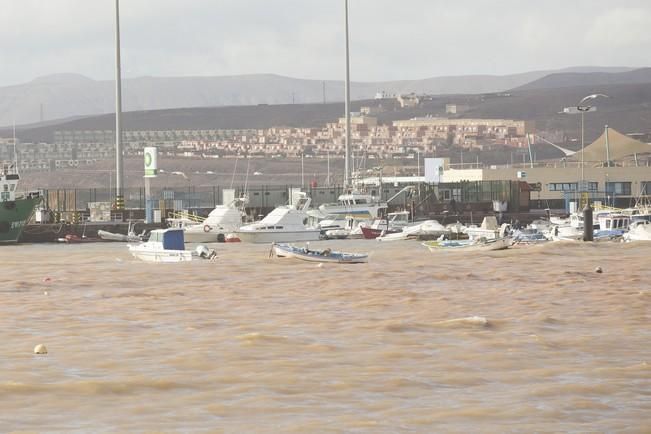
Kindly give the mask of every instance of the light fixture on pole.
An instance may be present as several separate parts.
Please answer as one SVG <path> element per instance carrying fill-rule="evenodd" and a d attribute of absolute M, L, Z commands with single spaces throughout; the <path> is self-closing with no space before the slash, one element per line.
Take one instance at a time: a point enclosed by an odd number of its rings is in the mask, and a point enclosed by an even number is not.
<path fill-rule="evenodd" d="M 581 185 L 578 190 L 583 189 L 585 183 L 584 168 L 584 149 L 585 145 L 584 124 L 584 113 L 589 112 L 596 111 L 596 107 L 586 103 L 600 97 L 608 98 L 610 96 L 600 93 L 592 94 L 585 97 L 580 100 L 576 107 L 565 107 L 562 113 L 571 114 L 581 113 Z"/>

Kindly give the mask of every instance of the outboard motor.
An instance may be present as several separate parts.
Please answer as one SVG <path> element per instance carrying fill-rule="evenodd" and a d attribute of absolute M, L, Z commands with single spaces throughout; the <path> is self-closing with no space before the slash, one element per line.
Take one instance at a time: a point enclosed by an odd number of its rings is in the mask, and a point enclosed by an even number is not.
<path fill-rule="evenodd" d="M 198 257 L 211 260 L 212 259 L 216 258 L 217 254 L 215 250 L 214 249 L 210 249 L 207 247 L 203 245 L 199 245 L 195 250 Z"/>

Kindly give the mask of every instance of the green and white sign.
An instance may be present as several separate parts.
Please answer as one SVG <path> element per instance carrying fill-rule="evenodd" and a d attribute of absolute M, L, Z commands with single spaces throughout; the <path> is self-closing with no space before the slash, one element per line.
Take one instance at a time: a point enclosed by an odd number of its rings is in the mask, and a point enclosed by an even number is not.
<path fill-rule="evenodd" d="M 144 161 L 145 177 L 156 177 L 158 172 L 157 163 L 157 147 L 144 147 Z"/>

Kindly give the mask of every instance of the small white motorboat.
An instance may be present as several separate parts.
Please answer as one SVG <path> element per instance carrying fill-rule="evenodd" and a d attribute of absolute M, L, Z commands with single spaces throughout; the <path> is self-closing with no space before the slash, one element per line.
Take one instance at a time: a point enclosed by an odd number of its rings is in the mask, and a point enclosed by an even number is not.
<path fill-rule="evenodd" d="M 305 247 L 299 247 L 289 244 L 272 244 L 272 248 L 270 255 L 274 254 L 278 257 L 293 258 L 311 262 L 328 263 L 364 263 L 368 262 L 368 254 L 362 253 L 349 253 L 334 251 L 328 248 L 321 250 L 311 250 L 308 242 Z"/>
<path fill-rule="evenodd" d="M 326 239 L 344 239 L 348 238 L 351 232 L 349 229 L 341 228 L 337 229 L 332 229 L 326 230 L 324 235 Z"/>
<path fill-rule="evenodd" d="M 126 235 L 124 234 L 109 232 L 110 231 L 98 230 L 97 233 L 98 237 L 106 241 L 126 242 L 137 243 L 143 241 L 146 231 L 145 229 L 140 235 L 135 234 L 134 228 L 135 224 L 130 223 L 128 228 L 128 232 Z"/>
<path fill-rule="evenodd" d="M 423 242 L 422 245 L 428 248 L 431 252 L 452 250 L 457 251 L 488 251 L 503 250 L 509 248 L 513 243 L 512 237 L 504 237 L 502 238 L 467 240 L 440 240 Z"/>
<path fill-rule="evenodd" d="M 438 237 L 450 233 L 450 230 L 435 220 L 426 220 L 403 228 L 401 232 L 383 234 L 377 237 L 376 240 L 384 242 L 389 241 L 395 241 L 411 239 L 416 239 L 420 237 L 425 237 L 429 238 Z"/>
<path fill-rule="evenodd" d="M 148 242 L 136 244 L 129 244 L 128 247 L 131 254 L 135 257 L 144 261 L 151 262 L 161 262 L 165 263 L 176 262 L 184 262 L 191 261 L 194 256 L 206 259 L 214 259 L 216 255 L 215 251 L 204 246 L 198 246 L 196 253 L 185 249 L 183 229 L 159 229 L 151 231 Z"/>

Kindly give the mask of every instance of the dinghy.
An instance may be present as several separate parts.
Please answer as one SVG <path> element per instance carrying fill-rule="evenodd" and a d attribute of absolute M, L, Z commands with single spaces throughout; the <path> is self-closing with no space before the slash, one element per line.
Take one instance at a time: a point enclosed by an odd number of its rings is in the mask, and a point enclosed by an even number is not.
<path fill-rule="evenodd" d="M 513 240 L 509 237 L 503 237 L 505 238 L 489 239 L 467 240 L 450 240 L 430 241 L 421 243 L 431 251 L 488 251 L 503 250 L 508 248 L 513 244 Z"/>
<path fill-rule="evenodd" d="M 289 244 L 272 244 L 270 256 L 274 254 L 278 257 L 293 258 L 311 262 L 328 263 L 364 263 L 368 262 L 368 254 L 356 253 L 349 253 L 334 251 L 328 248 L 321 250 L 313 250 L 309 248 L 309 243 L 304 247 L 299 247 Z"/>

